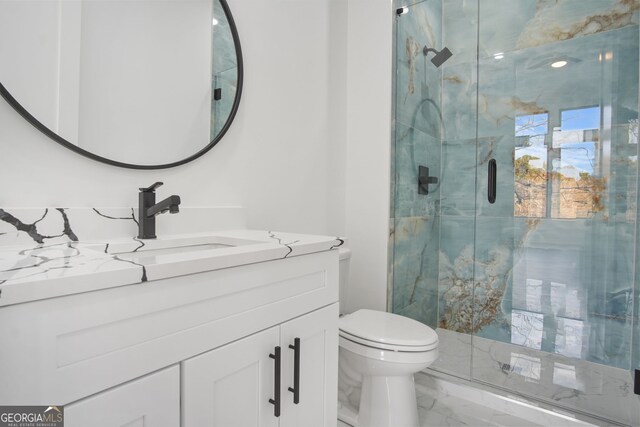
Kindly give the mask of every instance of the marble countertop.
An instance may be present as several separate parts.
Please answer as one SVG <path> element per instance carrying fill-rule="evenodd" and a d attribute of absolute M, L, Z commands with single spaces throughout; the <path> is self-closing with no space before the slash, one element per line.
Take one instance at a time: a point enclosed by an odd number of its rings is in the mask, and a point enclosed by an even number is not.
<path fill-rule="evenodd" d="M 0 247 L 0 306 L 4 306 L 60 296 L 128 285 L 138 284 L 178 276 L 279 259 L 334 249 L 345 243 L 338 237 L 306 235 L 256 230 L 232 230 L 226 231 L 166 236 L 151 240 L 128 238 L 115 240 L 54 242 Z M 195 249 L 174 253 L 162 253 L 162 247 L 171 245 L 175 241 L 190 242 Z"/>

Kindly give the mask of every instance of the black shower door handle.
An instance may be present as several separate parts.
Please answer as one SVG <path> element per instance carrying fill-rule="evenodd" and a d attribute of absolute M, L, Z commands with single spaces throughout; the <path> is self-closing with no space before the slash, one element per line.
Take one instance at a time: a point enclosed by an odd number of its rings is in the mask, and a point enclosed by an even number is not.
<path fill-rule="evenodd" d="M 294 404 L 298 404 L 300 400 L 300 362 L 301 342 L 300 338 L 294 338 L 294 345 L 289 345 L 289 348 L 294 351 L 294 384 L 293 388 L 289 386 L 288 390 L 293 393 L 293 400 Z"/>
<path fill-rule="evenodd" d="M 496 199 L 496 191 L 497 182 L 496 184 L 497 172 L 497 165 L 495 159 L 491 159 L 488 164 L 488 188 L 487 195 L 489 203 L 491 204 L 495 203 Z"/>
<path fill-rule="evenodd" d="M 281 384 L 281 346 L 276 346 L 273 354 L 269 354 L 270 358 L 274 359 L 275 370 L 274 381 L 274 399 L 269 399 L 269 403 L 274 404 L 274 416 L 279 418 L 280 414 L 281 398 L 280 394 Z"/>

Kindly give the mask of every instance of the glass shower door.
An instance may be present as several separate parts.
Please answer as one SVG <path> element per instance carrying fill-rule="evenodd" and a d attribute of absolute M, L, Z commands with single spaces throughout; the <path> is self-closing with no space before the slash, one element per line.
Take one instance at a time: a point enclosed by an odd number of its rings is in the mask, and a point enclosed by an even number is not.
<path fill-rule="evenodd" d="M 438 331 L 442 357 L 434 364 L 434 368 L 470 378 L 471 337 L 448 330 L 443 324 L 439 301 L 442 297 L 440 282 L 443 240 L 441 230 L 454 230 L 469 241 L 462 242 L 446 235 L 451 250 L 460 246 L 473 247 L 473 233 L 467 233 L 474 225 L 473 196 L 458 202 L 458 212 L 442 211 L 441 206 L 443 191 L 455 182 L 466 183 L 468 191 L 474 192 L 475 134 L 463 144 L 455 139 L 455 147 L 471 152 L 471 160 L 465 167 L 466 181 L 461 179 L 460 170 L 450 173 L 446 159 L 454 160 L 455 153 L 444 152 L 446 141 L 459 133 L 456 127 L 449 127 L 443 114 L 443 70 L 461 56 L 455 56 L 443 65 L 437 66 L 431 61 L 435 53 L 424 49 L 443 49 L 443 0 L 424 0 L 406 6 L 406 13 L 396 16 L 395 135 L 393 145 L 392 199 L 390 233 L 392 281 L 390 311 L 418 320 Z M 420 190 L 418 184 L 420 171 L 438 181 L 426 185 Z M 473 276 L 469 275 L 467 281 L 469 292 Z"/>
<path fill-rule="evenodd" d="M 638 16 L 639 0 L 518 0 L 426 0 L 413 2 L 396 19 L 395 129 L 390 237 L 392 281 L 390 311 L 414 318 L 436 329 L 440 340 L 440 356 L 430 369 L 487 384 L 601 418 L 631 425 L 640 425 L 640 398 L 633 393 L 633 371 L 640 367 L 640 286 L 636 267 L 640 261 L 638 219 Z M 439 50 L 446 47 L 454 54 L 444 62 L 432 63 L 433 51 L 425 56 L 425 48 Z M 418 180 L 425 167 L 438 181 L 419 191 Z M 495 200 L 489 201 L 490 166 L 495 162 Z"/>
<path fill-rule="evenodd" d="M 474 262 L 472 378 L 586 413 L 627 424 L 640 425 L 640 400 L 633 393 L 632 366 L 636 284 L 638 152 L 638 28 L 630 8 L 627 21 L 621 18 L 619 1 L 587 2 L 565 1 L 534 5 L 529 1 L 515 3 L 504 0 L 478 3 L 477 163 Z M 608 29 L 581 25 L 596 16 L 609 16 L 613 21 Z M 498 170 L 492 178 L 489 163 L 494 159 Z M 490 191 L 496 191 L 495 203 L 490 201 Z"/>

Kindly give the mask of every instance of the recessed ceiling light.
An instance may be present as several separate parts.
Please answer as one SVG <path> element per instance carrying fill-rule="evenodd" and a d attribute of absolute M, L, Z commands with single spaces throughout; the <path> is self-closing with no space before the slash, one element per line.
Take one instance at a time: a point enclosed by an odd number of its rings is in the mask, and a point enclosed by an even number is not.
<path fill-rule="evenodd" d="M 560 68 L 565 66 L 569 63 L 565 60 L 558 60 L 560 61 L 553 62 L 551 65 L 551 67 L 556 68 Z"/>
<path fill-rule="evenodd" d="M 213 26 L 218 25 L 219 21 L 215 18 L 212 19 L 212 24 Z"/>
<path fill-rule="evenodd" d="M 498 52 L 493 55 L 494 57 L 494 59 L 503 59 L 505 55 L 504 56 L 504 52 Z"/>

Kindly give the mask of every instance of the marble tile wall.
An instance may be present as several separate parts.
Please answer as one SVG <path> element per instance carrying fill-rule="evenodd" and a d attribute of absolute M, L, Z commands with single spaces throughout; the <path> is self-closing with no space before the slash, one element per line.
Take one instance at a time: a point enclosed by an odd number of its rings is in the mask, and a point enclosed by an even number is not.
<path fill-rule="evenodd" d="M 403 227 L 400 234 L 396 228 L 394 252 L 393 310 L 430 324 L 449 331 L 551 354 L 565 362 L 586 361 L 627 371 L 640 365 L 638 314 L 640 287 L 636 276 L 638 147 L 638 0 L 490 0 L 444 0 L 439 5 L 430 0 L 416 3 L 405 16 L 418 18 L 398 26 L 398 53 L 394 227 Z M 560 174 L 576 149 L 562 143 L 554 129 L 564 125 L 563 111 L 595 106 L 600 106 L 600 126 L 581 141 L 593 141 L 594 153 L 582 171 L 595 178 L 588 185 L 579 178 L 569 181 L 587 196 L 568 203 Z M 544 168 L 541 182 L 523 181 L 515 175 L 516 159 L 534 140 L 516 135 L 516 117 L 547 113 L 546 130 L 540 139 L 544 157 L 539 162 Z M 421 61 L 402 61 L 404 45 L 411 35 L 432 36 L 436 25 L 430 21 L 423 31 L 424 17 L 437 16 L 441 19 L 441 43 L 453 52 L 451 60 L 419 80 Z M 425 201 L 414 189 L 417 167 L 424 158 L 441 162 L 438 171 L 440 183 Z M 433 367 L 463 377 L 475 377 L 477 365 L 470 355 L 482 350 L 475 345 L 455 347 L 472 367 L 440 360 Z M 522 202 L 517 191 L 527 185 L 540 185 L 539 208 L 515 210 L 515 204 Z M 497 160 L 497 202 L 487 203 L 487 162 L 492 158 Z M 569 400 L 568 406 L 589 412 L 592 408 L 586 399 Z M 492 372 L 480 379 L 492 383 L 500 382 L 500 373 Z M 553 68 L 549 65 L 560 58 L 569 62 L 564 68 Z M 571 203 L 583 203 L 581 210 L 566 210 Z M 431 78 L 440 79 L 434 88 Z"/>
<path fill-rule="evenodd" d="M 475 224 L 477 167 L 479 160 L 476 140 L 477 104 L 477 53 L 478 1 L 445 0 L 443 6 L 443 42 L 453 53 L 453 57 L 443 65 L 442 96 L 442 106 L 445 131 L 442 146 L 443 175 L 441 197 L 441 223 L 439 252 L 438 307 L 438 331 L 458 331 L 458 339 L 444 340 L 444 344 L 455 349 L 456 358 L 442 357 L 432 366 L 436 369 L 471 379 L 472 348 L 470 331 L 474 323 L 474 276 L 476 253 L 474 238 L 477 229 Z M 450 363 L 456 359 L 459 363 Z"/>
<path fill-rule="evenodd" d="M 479 336 L 525 345 L 550 352 L 564 352 L 574 357 L 628 369 L 630 364 L 634 275 L 635 207 L 628 195 L 636 196 L 637 144 L 628 139 L 630 125 L 638 116 L 638 33 L 637 20 L 638 2 L 618 1 L 578 2 L 567 0 L 558 2 L 520 1 L 514 14 L 500 13 L 508 3 L 502 1 L 480 2 L 479 19 L 478 131 L 478 154 L 475 295 L 473 305 L 476 321 L 471 331 Z M 514 217 L 513 203 L 514 165 L 518 141 L 514 136 L 515 118 L 520 115 L 549 113 L 548 129 L 560 125 L 559 116 L 563 110 L 601 104 L 603 111 L 599 146 L 603 153 L 596 161 L 594 174 L 602 176 L 605 189 L 596 195 L 601 201 L 602 210 L 592 212 L 588 219 L 554 219 L 553 206 L 548 207 L 543 218 Z M 486 170 L 482 163 L 488 156 L 498 160 L 498 201 L 492 205 L 486 200 Z M 512 255 L 510 260 L 505 254 L 505 267 L 499 270 L 495 287 L 488 272 L 497 268 L 485 255 L 501 248 Z M 579 328 L 581 337 L 572 353 L 562 342 L 566 330 L 574 332 Z M 568 59 L 569 65 L 558 70 L 548 66 L 557 58 Z M 501 304 L 486 303 L 489 292 L 496 292 Z M 572 324 L 564 317 L 569 310 L 579 323 Z M 522 342 L 524 332 L 541 338 Z M 552 136 L 546 135 L 545 144 L 554 148 Z M 554 204 L 547 191 L 547 204 Z M 560 298 L 566 306 L 557 308 Z M 526 332 L 517 329 L 526 324 Z"/>
<path fill-rule="evenodd" d="M 24 208 L 0 207 L 0 248 L 11 247 L 33 247 L 37 245 L 56 245 L 82 241 L 110 241 L 135 237 L 138 232 L 138 208 L 119 208 L 107 207 L 87 208 L 69 207 L 47 208 Z M 178 215 L 163 215 L 158 219 L 157 230 L 159 236 L 167 235 L 195 233 L 246 228 L 246 216 L 242 207 L 181 207 Z"/>
<path fill-rule="evenodd" d="M 395 142 L 392 150 L 394 160 L 392 186 L 393 208 L 391 214 L 391 232 L 393 247 L 393 254 L 390 268 L 393 272 L 393 280 L 391 310 L 416 319 L 435 327 L 437 323 L 438 252 L 440 223 L 439 212 L 440 184 L 430 185 L 428 195 L 418 194 L 418 166 L 429 167 L 430 175 L 441 179 L 441 141 L 443 137 L 441 102 L 441 70 L 433 65 L 430 60 L 432 53 L 427 57 L 422 53 L 425 46 L 442 49 L 442 0 L 429 0 L 412 4 L 410 13 L 397 17 L 396 55 L 397 59 L 396 86 Z"/>

